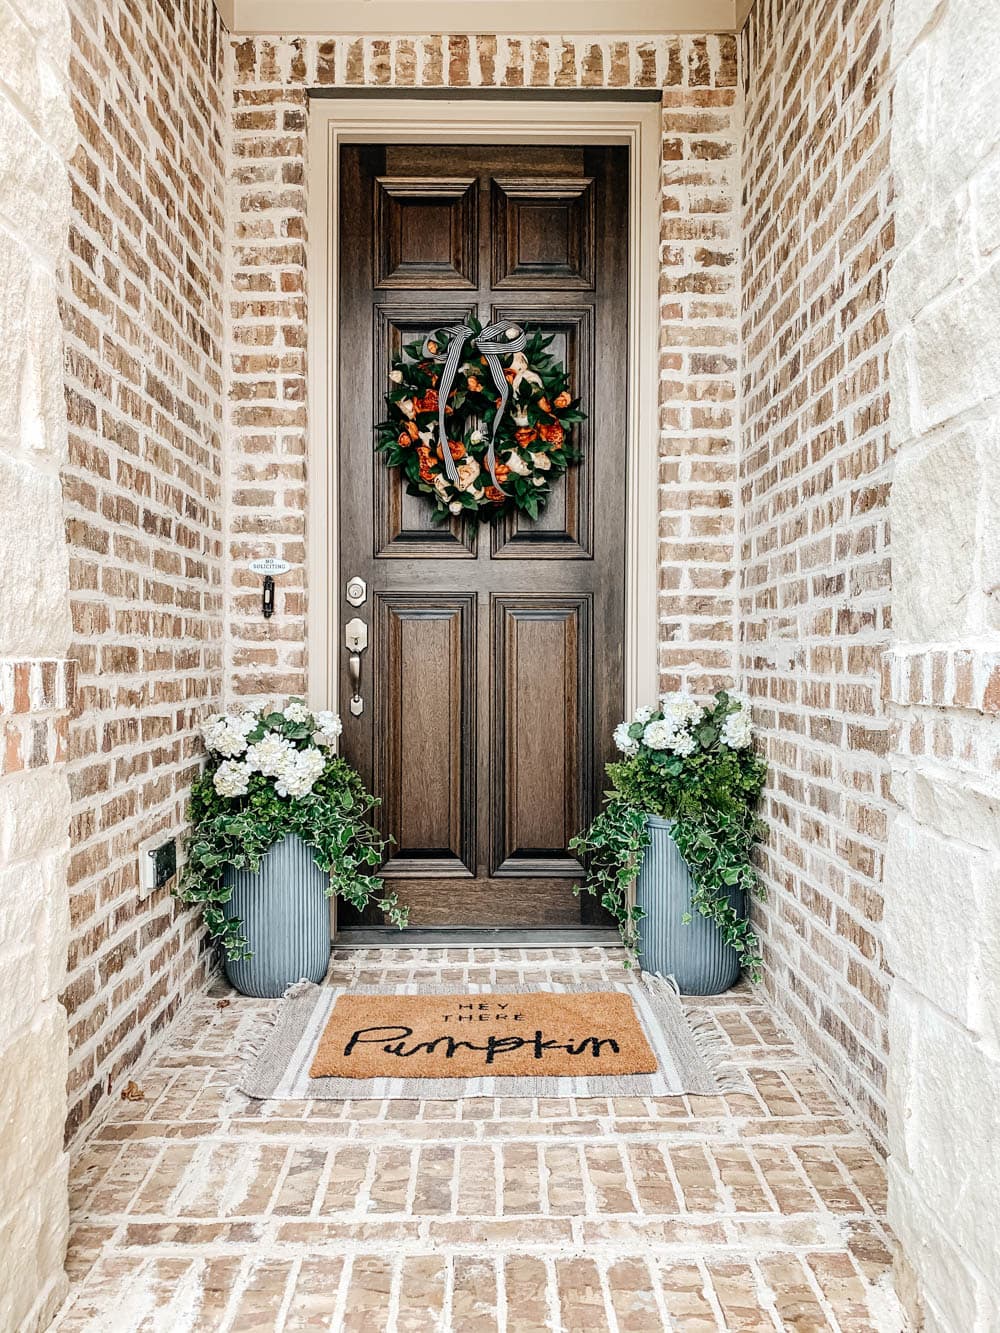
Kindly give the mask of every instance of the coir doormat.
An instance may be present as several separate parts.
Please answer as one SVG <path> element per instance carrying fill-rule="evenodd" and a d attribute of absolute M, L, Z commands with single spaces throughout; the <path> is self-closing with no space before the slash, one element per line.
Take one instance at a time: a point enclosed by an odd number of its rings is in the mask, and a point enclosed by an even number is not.
<path fill-rule="evenodd" d="M 478 1078 L 490 1075 L 532 1077 L 653 1073 L 658 1065 L 640 1025 L 630 996 L 619 992 L 565 993 L 542 992 L 431 996 L 418 994 L 361 996 L 347 993 L 338 998 L 321 1037 L 310 1070 L 310 1078 Z"/>
<path fill-rule="evenodd" d="M 544 986 L 473 987 L 461 995 L 446 985 L 320 986 L 301 981 L 287 993 L 273 1026 L 243 1072 L 238 1087 L 249 1096 L 264 1099 L 407 1099 L 454 1100 L 469 1096 L 674 1096 L 683 1093 L 711 1095 L 743 1085 L 738 1076 L 724 1072 L 717 1041 L 708 1025 L 691 1025 L 674 990 L 661 979 L 632 977 L 615 984 L 602 979 L 602 988 L 547 981 Z"/>

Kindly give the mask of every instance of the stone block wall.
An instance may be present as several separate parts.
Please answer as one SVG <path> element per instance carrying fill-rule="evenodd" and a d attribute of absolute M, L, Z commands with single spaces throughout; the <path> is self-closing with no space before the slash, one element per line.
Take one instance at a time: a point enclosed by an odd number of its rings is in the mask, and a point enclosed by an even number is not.
<path fill-rule="evenodd" d="M 71 1061 L 68 1133 L 75 1134 L 109 1093 L 115 1093 L 187 994 L 202 984 L 210 964 L 197 914 L 180 910 L 167 885 L 140 901 L 137 844 L 154 834 L 181 834 L 188 791 L 201 756 L 196 723 L 220 701 L 222 680 L 223 426 L 224 32 L 212 0 L 187 0 L 175 5 L 134 5 L 125 0 L 72 0 L 71 87 L 80 144 L 72 161 L 71 258 L 62 293 L 65 329 L 69 454 L 63 481 L 72 591 L 73 649 L 79 668 L 78 696 L 69 736 L 73 850 L 68 874 L 72 929 L 65 1003 L 70 1015 Z"/>
<path fill-rule="evenodd" d="M 1000 11 L 972 0 L 941 0 L 897 6 L 892 51 L 896 81 L 892 160 L 898 195 L 898 253 L 889 286 L 893 444 L 897 452 L 892 502 L 894 643 L 887 662 L 892 718 L 892 795 L 899 806 L 891 821 L 885 878 L 887 958 L 894 975 L 889 1007 L 889 1132 L 890 1220 L 901 1243 L 900 1288 L 917 1325 L 947 1333 L 993 1333 L 1000 1309 L 1000 1239 L 995 1214 L 1000 1185 L 1000 674 L 1000 120 Z"/>
<path fill-rule="evenodd" d="M 664 687 L 686 681 L 701 692 L 732 682 L 735 603 L 734 547 L 737 425 L 739 97 L 735 38 L 724 36 L 618 40 L 483 35 L 376 39 L 330 37 L 234 39 L 232 238 L 229 299 L 232 324 L 230 499 L 231 596 L 229 690 L 232 695 L 264 697 L 306 691 L 304 564 L 307 431 L 306 134 L 310 88 L 653 89 L 661 93 L 663 125 L 661 267 L 660 674 Z M 245 569 L 249 558 L 277 555 L 297 568 L 278 582 L 275 617 L 266 623 L 259 615 L 259 581 Z"/>
<path fill-rule="evenodd" d="M 889 166 L 891 0 L 757 0 L 741 39 L 745 111 L 743 154 L 743 440 L 740 462 L 740 667 L 755 702 L 771 772 L 764 814 L 770 831 L 762 862 L 770 899 L 757 914 L 764 945 L 767 993 L 854 1106 L 877 1144 L 885 1147 L 886 971 L 882 942 L 882 876 L 888 806 L 888 721 L 882 696 L 881 657 L 890 635 L 888 380 L 885 290 L 893 246 L 893 194 Z"/>
<path fill-rule="evenodd" d="M 66 660 L 70 639 L 68 563 L 63 537 L 59 471 L 67 449 L 61 378 L 62 339 L 57 298 L 58 271 L 64 262 L 70 198 L 66 161 L 76 140 L 66 83 L 69 52 L 69 16 L 61 0 L 43 6 L 0 0 L 0 40 L 4 53 L 0 101 L 0 565 L 0 626 L 0 936 L 0 1328 L 30 1333 L 46 1326 L 65 1292 L 64 1259 L 68 1227 L 67 1160 L 62 1147 L 68 1046 L 66 1014 L 58 998 L 64 974 L 69 925 L 65 889 L 70 805 L 65 763 L 69 706 L 73 698 L 73 668 Z"/>

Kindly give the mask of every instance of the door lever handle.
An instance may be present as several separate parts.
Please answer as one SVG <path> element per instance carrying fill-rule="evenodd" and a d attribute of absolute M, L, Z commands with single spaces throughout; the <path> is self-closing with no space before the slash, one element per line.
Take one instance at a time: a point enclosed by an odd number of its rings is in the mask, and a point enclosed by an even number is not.
<path fill-rule="evenodd" d="M 359 716 L 363 711 L 364 702 L 360 691 L 361 677 L 361 658 L 359 653 L 352 653 L 349 657 L 349 672 L 351 684 L 351 694 L 349 705 L 352 715 Z"/>
<path fill-rule="evenodd" d="M 355 617 L 345 625 L 345 644 L 349 651 L 348 666 L 351 689 L 349 704 L 350 711 L 353 716 L 359 716 L 363 713 L 364 701 L 361 692 L 361 655 L 367 648 L 368 630 L 367 624 L 359 618 Z"/>

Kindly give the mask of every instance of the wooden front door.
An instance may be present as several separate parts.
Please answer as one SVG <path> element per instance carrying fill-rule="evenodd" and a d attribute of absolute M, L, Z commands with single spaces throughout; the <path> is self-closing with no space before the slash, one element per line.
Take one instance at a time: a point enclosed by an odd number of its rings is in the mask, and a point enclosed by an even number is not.
<path fill-rule="evenodd" d="M 410 909 L 411 926 L 563 926 L 596 919 L 590 900 L 572 895 L 581 870 L 566 844 L 592 817 L 601 796 L 612 728 L 623 716 L 628 241 L 628 160 L 625 148 L 418 146 L 350 145 L 341 149 L 339 388 L 339 708 L 344 721 L 342 749 L 381 799 L 382 830 L 394 840 L 383 874 Z M 456 519 L 450 528 L 432 526 L 428 502 L 406 494 L 397 472 L 374 453 L 374 424 L 383 418 L 388 369 L 405 344 L 471 314 L 485 323 L 509 319 L 556 335 L 552 349 L 566 365 L 588 418 L 579 435 L 584 460 L 559 481 L 540 521 L 510 518 L 483 527 Z M 369 645 L 361 656 L 362 713 L 354 716 L 343 626 L 354 617 L 365 622 Z M 340 925 L 381 924 L 380 914 L 341 909 Z M 367 599 L 359 606 L 347 600 L 350 580 L 363 580 Z"/>

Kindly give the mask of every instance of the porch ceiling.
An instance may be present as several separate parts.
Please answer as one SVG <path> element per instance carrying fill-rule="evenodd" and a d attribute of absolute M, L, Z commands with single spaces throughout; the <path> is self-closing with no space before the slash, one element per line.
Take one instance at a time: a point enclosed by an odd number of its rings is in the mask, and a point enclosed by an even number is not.
<path fill-rule="evenodd" d="M 221 16 L 231 32 L 242 34 L 294 33 L 299 34 L 332 33 L 350 35 L 388 36 L 416 31 L 452 33 L 507 32 L 526 35 L 558 33 L 616 35 L 739 31 L 755 0 L 552 0 L 544 7 L 533 0 L 434 0 L 417 11 L 405 0 L 245 0 L 215 0 Z"/>

